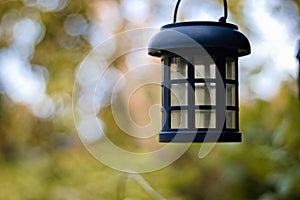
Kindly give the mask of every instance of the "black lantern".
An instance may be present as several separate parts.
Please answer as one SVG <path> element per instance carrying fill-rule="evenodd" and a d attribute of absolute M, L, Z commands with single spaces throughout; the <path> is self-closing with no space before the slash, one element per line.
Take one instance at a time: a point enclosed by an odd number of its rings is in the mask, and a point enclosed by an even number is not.
<path fill-rule="evenodd" d="M 163 122 L 162 129 L 159 135 L 159 142 L 241 142 L 241 134 L 239 131 L 238 64 L 238 57 L 244 56 L 250 54 L 250 45 L 248 39 L 239 31 L 237 26 L 226 22 L 227 14 L 227 2 L 224 0 L 224 15 L 218 22 L 204 21 L 176 22 L 176 17 L 178 8 L 180 1 L 177 2 L 174 14 L 174 23 L 163 26 L 160 32 L 153 37 L 149 44 L 148 51 L 149 55 L 161 57 L 163 66 L 162 97 L 162 106 Z"/>

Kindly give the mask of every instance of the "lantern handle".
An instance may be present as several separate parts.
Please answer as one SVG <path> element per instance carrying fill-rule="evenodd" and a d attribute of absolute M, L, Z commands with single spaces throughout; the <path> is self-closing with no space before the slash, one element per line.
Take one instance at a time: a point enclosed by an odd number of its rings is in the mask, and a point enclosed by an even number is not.
<path fill-rule="evenodd" d="M 220 22 L 226 23 L 227 15 L 228 17 L 227 1 L 225 0 L 223 0 L 224 10 L 224 16 L 223 16 L 219 19 L 219 23 Z M 174 14 L 173 23 L 176 23 L 177 19 L 177 14 L 180 2 L 182 1 L 180 0 L 178 0 L 175 7 Z"/>

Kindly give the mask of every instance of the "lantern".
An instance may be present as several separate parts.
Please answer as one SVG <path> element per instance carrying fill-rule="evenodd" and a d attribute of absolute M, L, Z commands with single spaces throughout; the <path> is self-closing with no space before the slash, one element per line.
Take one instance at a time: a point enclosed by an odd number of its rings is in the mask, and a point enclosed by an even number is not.
<path fill-rule="evenodd" d="M 227 14 L 227 4 L 224 0 L 224 5 L 225 15 L 217 22 L 198 21 L 182 22 L 176 23 L 176 19 L 177 11 L 180 1 L 178 1 L 176 7 L 174 17 L 174 23 L 168 24 L 162 27 L 160 32 L 155 35 L 151 40 L 148 47 L 148 51 L 149 55 L 161 58 L 163 67 L 162 94 L 162 129 L 159 135 L 159 142 L 241 142 L 241 134 L 239 131 L 239 120 L 238 57 L 244 56 L 250 54 L 250 45 L 248 39 L 239 31 L 237 26 L 226 22 Z"/>

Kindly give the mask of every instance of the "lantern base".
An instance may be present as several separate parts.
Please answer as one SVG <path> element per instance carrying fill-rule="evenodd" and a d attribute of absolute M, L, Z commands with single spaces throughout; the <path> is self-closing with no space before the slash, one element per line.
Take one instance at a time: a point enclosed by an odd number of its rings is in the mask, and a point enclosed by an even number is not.
<path fill-rule="evenodd" d="M 242 140 L 241 134 L 240 132 L 228 131 L 222 131 L 221 133 L 217 131 L 199 131 L 181 130 L 177 130 L 175 131 L 161 131 L 159 135 L 159 142 L 197 142 L 201 143 L 218 142 L 241 142 Z"/>

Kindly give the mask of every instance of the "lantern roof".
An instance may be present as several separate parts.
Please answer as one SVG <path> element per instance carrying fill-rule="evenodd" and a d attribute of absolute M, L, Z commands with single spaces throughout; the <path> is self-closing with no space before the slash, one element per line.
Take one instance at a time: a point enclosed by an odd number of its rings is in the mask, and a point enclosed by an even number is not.
<path fill-rule="evenodd" d="M 188 22 L 183 22 L 168 24 L 161 27 L 161 31 L 154 36 L 151 40 L 148 47 L 148 51 L 149 55 L 156 56 L 161 56 L 162 51 L 169 51 L 173 49 L 188 48 L 198 47 L 202 47 L 206 50 L 221 49 L 232 49 L 238 51 L 238 56 L 244 56 L 250 54 L 251 50 L 250 44 L 247 38 L 239 31 L 237 26 L 233 24 L 221 22 L 201 21 L 190 21 Z"/>

